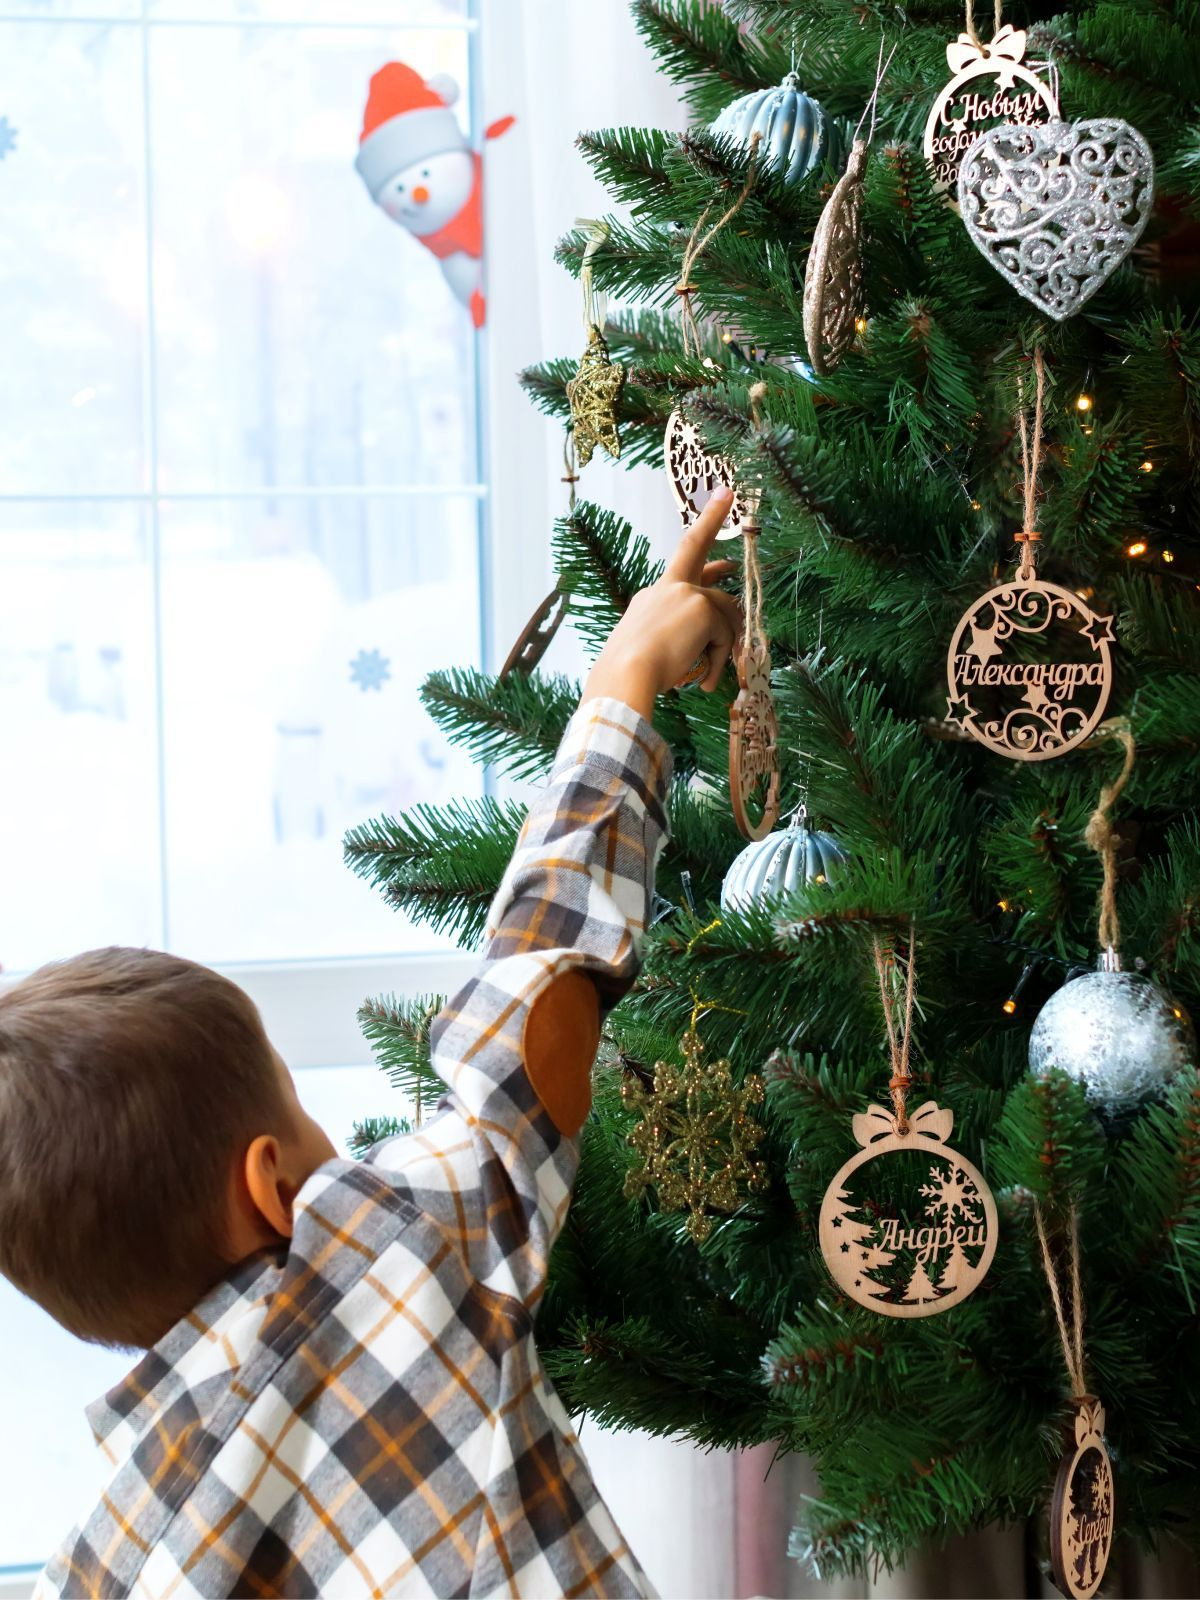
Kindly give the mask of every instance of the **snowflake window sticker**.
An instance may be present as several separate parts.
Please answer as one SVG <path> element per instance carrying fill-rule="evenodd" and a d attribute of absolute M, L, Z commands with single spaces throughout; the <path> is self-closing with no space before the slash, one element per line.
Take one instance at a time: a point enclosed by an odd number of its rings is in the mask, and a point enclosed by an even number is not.
<path fill-rule="evenodd" d="M 349 665 L 350 678 L 364 693 L 372 689 L 382 691 L 383 684 L 391 677 L 389 660 L 377 649 L 361 649 Z"/>

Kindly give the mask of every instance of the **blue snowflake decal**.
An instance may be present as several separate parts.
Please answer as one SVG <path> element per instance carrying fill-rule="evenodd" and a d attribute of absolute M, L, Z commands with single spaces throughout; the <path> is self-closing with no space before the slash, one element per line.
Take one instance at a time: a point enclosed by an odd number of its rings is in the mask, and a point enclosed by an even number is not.
<path fill-rule="evenodd" d="M 368 650 L 362 649 L 350 663 L 350 679 L 364 692 L 372 689 L 381 691 L 384 683 L 391 675 L 388 659 L 377 649 Z"/>
<path fill-rule="evenodd" d="M 0 117 L 0 160 L 2 160 L 17 147 L 17 130 L 9 125 L 7 117 Z"/>

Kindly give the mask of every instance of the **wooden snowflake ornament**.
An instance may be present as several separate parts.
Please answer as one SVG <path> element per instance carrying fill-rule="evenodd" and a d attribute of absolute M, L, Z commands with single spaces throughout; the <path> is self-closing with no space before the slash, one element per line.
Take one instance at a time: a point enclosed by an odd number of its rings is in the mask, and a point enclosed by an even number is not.
<path fill-rule="evenodd" d="M 741 1203 L 741 1186 L 754 1193 L 764 1188 L 767 1180 L 766 1164 L 750 1155 L 765 1135 L 753 1112 L 764 1100 L 763 1080 L 753 1073 L 735 1085 L 727 1058 L 705 1066 L 703 1043 L 691 1027 L 681 1039 L 682 1067 L 660 1060 L 655 1063 L 653 1089 L 646 1088 L 635 1076 L 627 1078 L 621 1088 L 623 1104 L 643 1115 L 626 1139 L 641 1159 L 625 1176 L 625 1194 L 636 1199 L 654 1186 L 661 1211 L 687 1211 L 687 1232 L 696 1243 L 704 1243 L 713 1229 L 712 1211 L 730 1213 Z"/>
<path fill-rule="evenodd" d="M 938 1314 L 962 1302 L 979 1285 L 991 1264 L 997 1239 L 997 1212 L 987 1182 L 973 1165 L 946 1144 L 953 1125 L 953 1113 L 928 1100 L 902 1123 L 896 1113 L 876 1104 L 853 1118 L 853 1134 L 862 1148 L 837 1173 L 826 1191 L 819 1218 L 819 1242 L 827 1267 L 838 1285 L 858 1303 L 883 1315 L 907 1318 Z M 866 1171 L 880 1160 L 887 1160 L 888 1172 Z"/>

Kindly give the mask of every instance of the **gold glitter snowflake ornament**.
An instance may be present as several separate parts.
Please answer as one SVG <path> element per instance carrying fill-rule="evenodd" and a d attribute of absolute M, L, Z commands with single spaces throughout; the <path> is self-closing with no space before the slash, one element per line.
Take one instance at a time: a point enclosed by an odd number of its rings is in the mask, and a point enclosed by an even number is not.
<path fill-rule="evenodd" d="M 636 1199 L 653 1185 L 662 1211 L 688 1211 L 687 1230 L 694 1242 L 704 1243 L 713 1229 L 712 1211 L 729 1213 L 740 1205 L 740 1186 L 758 1193 L 768 1181 L 765 1163 L 750 1156 L 766 1132 L 752 1112 L 764 1099 L 763 1079 L 749 1074 L 740 1086 L 734 1083 L 729 1060 L 722 1058 L 712 1065 L 703 1064 L 703 1044 L 694 1029 L 687 1030 L 680 1042 L 684 1065 L 656 1061 L 652 1090 L 631 1076 L 621 1085 L 624 1105 L 644 1115 L 626 1138 L 642 1161 L 625 1176 L 625 1194 Z"/>

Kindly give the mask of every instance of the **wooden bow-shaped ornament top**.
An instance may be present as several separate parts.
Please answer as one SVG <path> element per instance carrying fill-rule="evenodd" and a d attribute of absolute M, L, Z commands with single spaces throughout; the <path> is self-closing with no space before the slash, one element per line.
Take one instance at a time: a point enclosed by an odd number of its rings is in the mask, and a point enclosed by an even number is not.
<path fill-rule="evenodd" d="M 902 1133 L 897 1115 L 892 1109 L 874 1103 L 852 1118 L 852 1131 L 858 1144 L 866 1148 L 885 1137 L 919 1137 L 941 1143 L 948 1141 L 953 1125 L 953 1112 L 948 1108 L 939 1108 L 934 1101 L 926 1101 L 907 1117 L 907 1129 Z"/>

